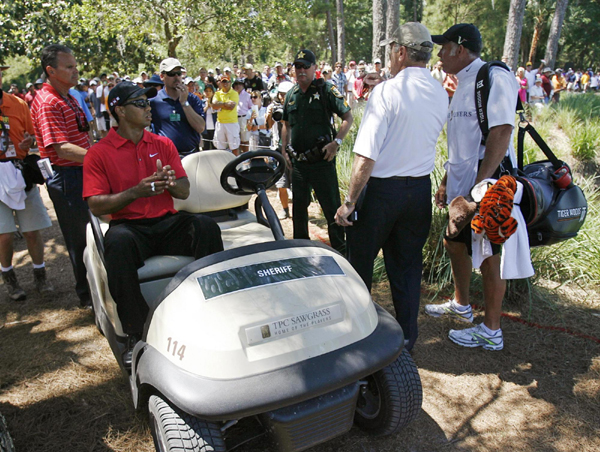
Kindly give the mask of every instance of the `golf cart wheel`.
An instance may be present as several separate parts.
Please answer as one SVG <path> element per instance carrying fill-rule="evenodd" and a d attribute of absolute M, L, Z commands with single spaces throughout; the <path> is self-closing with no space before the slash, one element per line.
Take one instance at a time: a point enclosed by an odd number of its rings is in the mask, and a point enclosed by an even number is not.
<path fill-rule="evenodd" d="M 414 420 L 420 411 L 422 403 L 422 386 L 416 365 L 408 352 L 404 349 L 399 357 L 389 365 L 366 379 L 367 384 L 361 387 L 354 420 L 358 426 L 372 435 L 381 436 L 392 434 L 407 425 Z"/>
<path fill-rule="evenodd" d="M 226 452 L 226 446 L 219 426 L 199 419 L 173 407 L 159 396 L 153 395 L 149 401 L 149 410 L 150 426 L 156 450 L 160 452 Z"/>
<path fill-rule="evenodd" d="M 4 417 L 0 413 L 0 452 L 15 452 L 14 445 L 9 433 Z"/>

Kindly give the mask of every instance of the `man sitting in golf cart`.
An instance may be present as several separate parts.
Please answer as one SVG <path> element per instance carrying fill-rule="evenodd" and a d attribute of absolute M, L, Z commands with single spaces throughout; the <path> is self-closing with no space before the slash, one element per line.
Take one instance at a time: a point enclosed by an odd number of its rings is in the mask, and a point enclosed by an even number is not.
<path fill-rule="evenodd" d="M 185 199 L 189 196 L 190 185 L 176 149 L 170 140 L 146 131 L 152 119 L 149 98 L 156 96 L 156 88 L 141 88 L 131 82 L 121 82 L 111 91 L 108 100 L 110 112 L 120 125 L 109 131 L 108 135 L 89 150 L 84 160 L 83 193 L 92 213 L 97 216 L 111 214 L 111 223 L 104 239 L 104 252 L 109 289 L 117 305 L 118 314 L 124 331 L 128 336 L 127 348 L 123 356 L 124 365 L 130 366 L 133 348 L 141 336 L 149 309 L 140 290 L 137 271 L 148 257 L 163 254 L 192 256 L 196 259 L 224 250 L 220 230 L 215 221 L 204 215 L 175 211 L 172 198 Z"/>

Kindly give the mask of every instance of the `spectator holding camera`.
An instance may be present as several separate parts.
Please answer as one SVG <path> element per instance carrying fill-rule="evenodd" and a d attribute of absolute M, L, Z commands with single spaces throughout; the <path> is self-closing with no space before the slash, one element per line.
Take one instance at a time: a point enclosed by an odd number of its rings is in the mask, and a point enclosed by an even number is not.
<path fill-rule="evenodd" d="M 206 126 L 202 136 L 203 140 L 202 144 L 203 150 L 212 150 L 216 148 L 213 142 L 217 120 L 217 112 L 212 107 L 212 102 L 215 92 L 215 88 L 210 84 L 206 84 L 204 89 L 205 101 L 204 109 Z"/>
<path fill-rule="evenodd" d="M 314 190 L 328 223 L 329 237 L 332 247 L 341 252 L 345 252 L 344 229 L 335 223 L 334 216 L 341 203 L 336 168 L 335 158 L 344 138 L 352 125 L 353 119 L 350 107 L 333 83 L 322 80 L 315 80 L 316 60 L 314 53 L 309 50 L 300 50 L 293 61 L 298 83 L 287 93 L 284 106 L 282 136 L 282 147 L 285 151 L 290 142 L 293 149 L 292 157 L 285 155 L 292 168 L 293 218 L 294 238 L 309 239 L 308 224 L 308 209 L 311 199 L 311 191 Z M 333 112 L 343 120 L 336 135 L 332 119 Z M 316 158 L 306 159 L 307 154 Z"/>
<path fill-rule="evenodd" d="M 273 101 L 267 108 L 265 119 L 267 126 L 271 132 L 271 149 L 283 153 L 281 145 L 281 134 L 283 125 L 282 121 L 283 115 L 283 106 L 287 92 L 294 86 L 292 82 L 288 81 L 283 81 L 275 88 L 276 92 Z M 276 183 L 276 188 L 278 189 L 279 199 L 282 205 L 282 211 L 278 216 L 281 220 L 290 218 L 288 189 L 291 187 L 291 171 L 289 166 L 286 166 L 284 174 Z"/>
<path fill-rule="evenodd" d="M 268 125 L 266 123 L 265 117 L 267 108 L 263 104 L 263 99 L 260 91 L 252 91 L 251 96 L 252 106 L 246 115 L 246 127 L 249 133 L 250 151 L 259 149 L 259 147 L 264 148 L 269 147 L 270 143 L 270 134 Z"/>

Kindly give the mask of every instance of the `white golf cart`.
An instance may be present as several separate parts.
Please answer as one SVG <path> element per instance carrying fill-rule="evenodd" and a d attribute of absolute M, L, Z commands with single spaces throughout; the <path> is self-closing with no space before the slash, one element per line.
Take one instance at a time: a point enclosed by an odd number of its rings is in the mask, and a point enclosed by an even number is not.
<path fill-rule="evenodd" d="M 183 256 L 154 256 L 138 272 L 142 292 L 150 308 L 143 338 L 134 349 L 131 372 L 125 370 L 121 358 L 126 341 L 107 283 L 103 259 L 103 234 L 108 226 L 94 217 L 89 225 L 85 258 L 97 325 L 109 342 L 115 356 L 129 380 L 135 408 L 148 411 L 157 451 L 225 451 L 229 430 L 239 419 L 255 416 L 272 438 L 278 451 L 300 451 L 347 432 L 354 423 L 374 435 L 392 434 L 413 420 L 421 408 L 422 390 L 417 368 L 405 350 L 402 330 L 393 317 L 374 303 L 360 277 L 343 256 L 322 243 L 305 240 L 285 240 L 278 220 L 265 192 L 281 176 L 285 163 L 280 153 L 269 151 L 252 151 L 235 158 L 226 151 L 205 151 L 182 159 L 191 184 L 190 198 L 175 203 L 176 209 L 208 214 L 218 220 L 226 250 L 195 261 Z M 244 207 L 256 192 L 257 218 Z"/>

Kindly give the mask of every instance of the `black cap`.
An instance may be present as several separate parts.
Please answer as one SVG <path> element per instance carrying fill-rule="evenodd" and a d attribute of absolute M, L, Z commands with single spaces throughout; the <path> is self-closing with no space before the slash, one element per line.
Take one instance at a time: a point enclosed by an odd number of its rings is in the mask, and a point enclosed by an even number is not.
<path fill-rule="evenodd" d="M 294 65 L 298 62 L 302 63 L 309 66 L 315 64 L 316 64 L 316 59 L 315 54 L 311 51 L 307 49 L 303 49 L 298 52 L 294 60 Z"/>
<path fill-rule="evenodd" d="M 463 46 L 466 48 L 475 52 L 480 52 L 482 48 L 482 40 L 481 35 L 477 27 L 473 24 L 461 23 L 462 24 L 457 24 L 449 28 L 446 32 L 441 35 L 432 35 L 433 42 L 437 44 L 444 44 L 451 41 Z"/>
<path fill-rule="evenodd" d="M 136 98 L 145 95 L 149 98 L 156 96 L 157 92 L 155 87 L 144 88 L 140 88 L 137 84 L 130 81 L 123 81 L 116 85 L 110 92 L 108 98 L 108 105 L 111 112 L 112 113 L 115 107 L 123 105 L 129 98 Z"/>
<path fill-rule="evenodd" d="M 157 86 L 155 87 L 161 86 L 161 88 L 164 84 L 164 82 L 163 82 L 158 74 L 153 74 L 150 78 L 143 82 L 144 87 L 148 87 Z"/>

